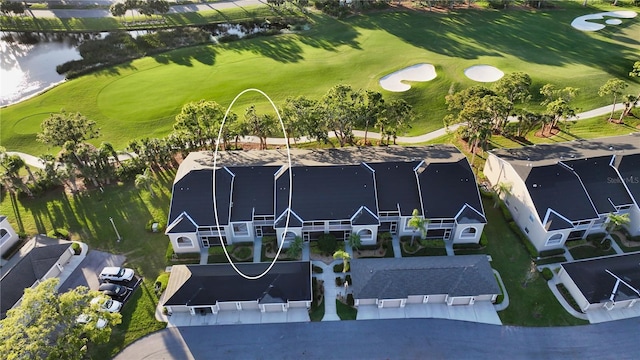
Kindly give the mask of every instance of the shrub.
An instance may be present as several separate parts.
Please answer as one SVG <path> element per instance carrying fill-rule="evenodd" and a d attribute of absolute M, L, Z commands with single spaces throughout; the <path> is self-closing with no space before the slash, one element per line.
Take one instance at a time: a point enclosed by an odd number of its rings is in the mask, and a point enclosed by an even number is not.
<path fill-rule="evenodd" d="M 69 234 L 68 230 L 60 228 L 55 228 L 57 229 L 52 230 L 47 233 L 47 236 L 51 238 L 55 238 L 69 240 Z"/>
<path fill-rule="evenodd" d="M 318 242 L 318 246 L 319 248 L 323 253 L 331 255 L 332 254 L 336 251 L 337 247 L 337 240 L 335 236 L 331 234 L 324 234 L 319 237 Z"/>
<path fill-rule="evenodd" d="M 157 293 L 161 293 L 166 289 L 169 279 L 169 273 L 165 272 L 162 272 L 157 278 L 155 282 L 156 288 Z"/>
<path fill-rule="evenodd" d="M 336 277 L 335 280 L 336 286 L 341 286 L 343 285 L 343 281 L 342 277 Z"/>
<path fill-rule="evenodd" d="M 352 280 L 351 275 L 347 274 L 349 275 L 346 275 L 345 279 L 345 283 L 346 281 L 349 285 L 350 287 L 352 284 Z"/>
<path fill-rule="evenodd" d="M 168 262 L 170 262 L 172 260 L 173 256 L 174 253 L 173 248 L 171 241 L 169 241 L 166 251 L 165 255 L 167 263 Z"/>
<path fill-rule="evenodd" d="M 513 221 L 513 217 L 511 213 L 507 207 L 503 202 L 500 202 L 500 205 L 499 205 L 505 221 L 509 222 Z"/>
<path fill-rule="evenodd" d="M 349 293 L 347 296 L 347 305 L 352 306 L 354 306 L 355 303 L 354 299 L 353 294 Z"/>
<path fill-rule="evenodd" d="M 313 273 L 319 274 L 323 273 L 323 268 L 319 267 L 320 266 L 313 265 L 312 268 Z"/>
<path fill-rule="evenodd" d="M 552 270 L 548 268 L 543 268 L 542 273 L 543 278 L 547 281 L 551 280 L 552 279 L 554 275 Z"/>
<path fill-rule="evenodd" d="M 603 240 L 594 242 L 594 246 L 599 249 L 602 250 L 609 250 L 611 247 L 611 240 L 609 239 L 605 239 Z"/>
<path fill-rule="evenodd" d="M 601 241 L 605 238 L 607 234 L 605 233 L 595 233 L 587 236 L 586 239 L 588 242 L 592 242 L 595 245 L 596 242 L 600 242 Z"/>
<path fill-rule="evenodd" d="M 509 221 L 509 226 L 514 233 L 521 241 L 529 253 L 532 258 L 536 258 L 539 255 L 537 250 L 529 240 L 524 233 L 523 233 L 515 222 L 511 221 L 510 223 Z"/>
<path fill-rule="evenodd" d="M 631 236 L 631 235 L 628 230 L 624 227 L 622 227 L 619 231 L 624 234 L 628 241 L 640 242 L 640 235 L 638 236 Z"/>
<path fill-rule="evenodd" d="M 561 255 L 563 255 L 565 252 L 564 248 L 557 248 L 559 249 L 544 250 L 539 252 L 539 257 L 543 258 L 546 257 L 551 257 Z"/>
<path fill-rule="evenodd" d="M 343 263 L 339 263 L 339 264 L 334 265 L 333 269 L 334 273 L 342 273 L 343 271 L 344 265 Z"/>
<path fill-rule="evenodd" d="M 379 233 L 377 237 L 379 241 L 383 242 L 388 241 L 392 239 L 392 234 L 388 232 L 381 232 L 383 233 Z"/>
<path fill-rule="evenodd" d="M 479 247 L 486 247 L 488 244 L 488 239 L 485 233 L 482 233 L 480 239 L 479 243 Z"/>
<path fill-rule="evenodd" d="M 440 248 L 444 248 L 445 246 L 445 241 L 442 239 L 431 239 L 429 240 L 425 239 L 421 239 L 417 241 L 421 246 L 425 247 Z"/>
<path fill-rule="evenodd" d="M 79 255 L 81 252 L 81 247 L 79 243 L 75 242 L 73 242 L 71 246 L 73 251 L 75 255 Z"/>

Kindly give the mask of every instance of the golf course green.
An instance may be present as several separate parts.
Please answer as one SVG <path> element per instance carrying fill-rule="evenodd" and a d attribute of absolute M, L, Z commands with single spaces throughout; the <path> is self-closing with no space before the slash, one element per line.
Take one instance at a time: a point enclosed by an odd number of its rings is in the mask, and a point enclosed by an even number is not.
<path fill-rule="evenodd" d="M 444 95 L 479 83 L 465 77 L 464 70 L 472 65 L 489 64 L 507 73 L 519 71 L 528 73 L 533 80 L 533 97 L 527 107 L 540 110 L 538 91 L 545 83 L 579 88 L 580 92 L 573 104 L 580 110 L 588 110 L 612 103 L 612 98 L 598 96 L 598 89 L 610 78 L 624 79 L 629 85 L 625 93 L 640 93 L 640 81 L 627 76 L 634 62 L 640 59 L 640 16 L 595 32 L 583 32 L 571 27 L 571 20 L 581 15 L 612 10 L 610 6 L 586 7 L 568 4 L 561 9 L 542 11 L 518 10 L 461 10 L 447 14 L 413 11 L 385 11 L 356 16 L 341 20 L 318 14 L 310 14 L 311 29 L 299 33 L 257 38 L 222 44 L 186 48 L 137 60 L 69 81 L 37 97 L 0 110 L 1 127 L 0 142 L 9 150 L 37 154 L 57 152 L 34 140 L 40 124 L 51 112 L 78 111 L 98 123 L 103 135 L 92 142 L 109 141 L 118 149 L 124 149 L 131 139 L 164 136 L 171 131 L 175 116 L 185 103 L 202 99 L 213 100 L 227 107 L 238 93 L 247 88 L 264 90 L 279 106 L 287 96 L 304 95 L 318 100 L 330 87 L 340 83 L 380 91 L 388 99 L 402 98 L 412 105 L 417 119 L 406 135 L 416 135 L 440 128 L 447 113 Z M 378 82 L 382 76 L 418 63 L 429 63 L 435 66 L 437 78 L 426 82 L 413 82 L 409 91 L 396 93 L 383 90 Z M 259 95 L 248 95 L 237 101 L 233 111 L 241 115 L 247 106 L 255 103 L 259 111 L 269 111 L 269 104 Z M 628 7 L 624 9 L 640 12 L 640 7 Z"/>

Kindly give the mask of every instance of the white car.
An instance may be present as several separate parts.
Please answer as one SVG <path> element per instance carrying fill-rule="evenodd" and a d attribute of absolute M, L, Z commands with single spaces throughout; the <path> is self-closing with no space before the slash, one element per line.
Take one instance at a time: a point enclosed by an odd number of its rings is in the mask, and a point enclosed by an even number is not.
<path fill-rule="evenodd" d="M 132 280 L 134 276 L 134 270 L 129 268 L 113 267 L 106 267 L 100 272 L 99 279 L 102 281 L 116 281 L 114 282 L 128 281 Z"/>
<path fill-rule="evenodd" d="M 80 324 L 86 324 L 90 322 L 91 321 L 91 317 L 86 314 L 82 314 L 76 318 L 76 322 Z M 99 318 L 98 319 L 96 323 L 96 328 L 101 329 L 102 329 L 107 325 L 107 321 L 105 319 Z"/>
<path fill-rule="evenodd" d="M 93 298 L 90 302 L 92 304 L 99 304 L 100 308 L 98 309 L 102 311 L 115 312 L 119 312 L 122 306 L 122 303 L 118 301 L 105 297 L 95 297 L 97 298 Z"/>

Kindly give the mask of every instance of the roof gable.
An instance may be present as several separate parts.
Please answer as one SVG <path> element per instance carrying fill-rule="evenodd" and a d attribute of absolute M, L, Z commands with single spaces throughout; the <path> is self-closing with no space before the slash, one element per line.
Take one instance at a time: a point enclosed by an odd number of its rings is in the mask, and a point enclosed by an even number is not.
<path fill-rule="evenodd" d="M 186 212 L 182 212 L 167 228 L 165 232 L 166 234 L 173 233 L 188 233 L 195 232 L 198 226 L 193 220 Z"/>
<path fill-rule="evenodd" d="M 395 161 L 397 162 L 373 163 L 367 163 L 375 172 L 379 211 L 383 212 L 396 211 L 400 211 L 402 216 L 411 216 L 413 209 L 422 209 L 419 197 L 417 180 L 414 168 L 421 163 L 417 161 L 403 162 Z"/>
<path fill-rule="evenodd" d="M 465 204 L 461 210 L 456 216 L 456 220 L 458 224 L 468 224 L 487 223 L 485 216 L 479 211 L 475 209 L 467 204 Z"/>
<path fill-rule="evenodd" d="M 367 208 L 363 206 L 350 218 L 352 225 L 379 225 L 379 219 L 372 211 Z"/>

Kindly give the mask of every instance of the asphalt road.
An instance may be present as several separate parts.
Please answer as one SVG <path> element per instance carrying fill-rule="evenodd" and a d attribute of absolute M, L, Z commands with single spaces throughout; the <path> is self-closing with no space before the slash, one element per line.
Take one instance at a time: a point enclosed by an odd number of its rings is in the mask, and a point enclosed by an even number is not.
<path fill-rule="evenodd" d="M 636 318 L 613 322 L 575 327 L 531 328 L 492 325 L 436 319 L 409 319 L 282 324 L 236 325 L 200 327 L 167 328 L 137 341 L 114 358 L 118 360 L 147 359 L 488 359 L 638 359 L 640 319 Z"/>
<path fill-rule="evenodd" d="M 98 275 L 103 268 L 107 266 L 120 266 L 125 262 L 125 257 L 121 255 L 117 255 L 95 250 L 90 250 L 85 258 L 76 269 L 72 272 L 68 278 L 60 287 L 59 292 L 65 292 L 78 286 L 86 286 L 93 290 L 97 290 L 100 283 L 98 279 Z"/>

